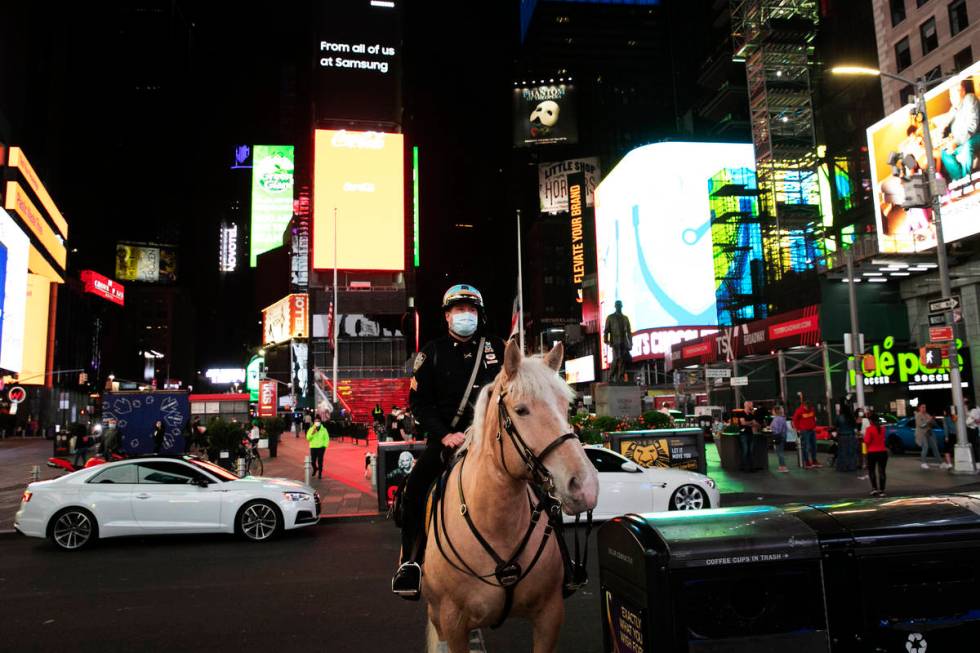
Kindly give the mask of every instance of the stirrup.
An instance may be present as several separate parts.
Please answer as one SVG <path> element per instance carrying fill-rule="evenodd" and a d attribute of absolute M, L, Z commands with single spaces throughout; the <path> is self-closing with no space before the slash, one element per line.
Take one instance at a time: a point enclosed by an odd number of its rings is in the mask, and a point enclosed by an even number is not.
<path fill-rule="evenodd" d="M 413 561 L 409 561 L 401 564 L 392 579 L 391 588 L 393 593 L 403 598 L 412 599 L 418 599 L 421 594 L 421 587 L 399 590 L 395 590 L 395 579 L 403 569 L 409 568 L 413 567 L 418 570 L 419 585 L 421 585 L 422 570 L 419 563 Z"/>

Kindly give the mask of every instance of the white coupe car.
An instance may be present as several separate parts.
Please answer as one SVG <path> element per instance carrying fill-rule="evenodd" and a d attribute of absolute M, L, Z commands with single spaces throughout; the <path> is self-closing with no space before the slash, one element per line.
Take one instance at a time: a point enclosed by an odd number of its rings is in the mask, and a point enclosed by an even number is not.
<path fill-rule="evenodd" d="M 235 533 L 250 541 L 266 541 L 280 531 L 316 524 L 319 520 L 320 498 L 312 488 L 302 483 L 286 479 L 255 477 L 240 478 L 217 465 L 190 457 L 149 457 L 115 462 L 84 469 L 52 480 L 30 483 L 24 493 L 14 523 L 15 529 L 24 535 L 50 539 L 63 550 L 77 550 L 100 538 L 135 535 L 183 533 Z"/>
<path fill-rule="evenodd" d="M 685 470 L 656 467 L 646 468 L 640 466 L 621 455 L 601 446 L 585 446 L 585 453 L 598 471 L 599 483 L 598 501 L 593 513 L 594 520 L 606 520 L 628 513 L 643 513 L 673 510 L 696 510 L 720 507 L 720 494 L 714 481 L 706 475 Z M 565 515 L 565 521 L 575 520 Z"/>

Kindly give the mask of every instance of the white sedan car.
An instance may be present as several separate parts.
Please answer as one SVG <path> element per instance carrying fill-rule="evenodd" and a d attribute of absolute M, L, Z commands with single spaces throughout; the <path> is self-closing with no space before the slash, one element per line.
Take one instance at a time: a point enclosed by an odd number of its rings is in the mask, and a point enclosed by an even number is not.
<path fill-rule="evenodd" d="M 643 468 L 621 455 L 601 446 L 585 446 L 585 453 L 598 471 L 599 485 L 598 501 L 592 517 L 597 520 L 606 520 L 628 513 L 642 513 L 678 510 L 696 510 L 720 507 L 720 494 L 714 481 L 706 475 L 685 470 L 657 467 Z M 566 515 L 566 521 L 574 520 Z"/>
<path fill-rule="evenodd" d="M 315 524 L 319 521 L 320 497 L 311 487 L 286 479 L 255 477 L 240 478 L 217 465 L 190 457 L 148 457 L 115 462 L 84 469 L 52 480 L 30 483 L 24 493 L 14 523 L 15 529 L 24 535 L 50 539 L 63 550 L 77 550 L 100 538 L 135 535 L 185 533 L 235 533 L 250 541 L 265 541 L 281 531 Z"/>

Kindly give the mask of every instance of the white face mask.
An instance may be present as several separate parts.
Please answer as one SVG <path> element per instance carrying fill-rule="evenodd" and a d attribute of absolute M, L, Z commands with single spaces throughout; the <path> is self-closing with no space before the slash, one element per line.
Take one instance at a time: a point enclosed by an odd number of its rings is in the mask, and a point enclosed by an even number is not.
<path fill-rule="evenodd" d="M 455 313 L 451 317 L 451 330 L 457 335 L 463 337 L 468 337 L 474 334 L 478 325 L 478 315 L 468 312 Z"/>

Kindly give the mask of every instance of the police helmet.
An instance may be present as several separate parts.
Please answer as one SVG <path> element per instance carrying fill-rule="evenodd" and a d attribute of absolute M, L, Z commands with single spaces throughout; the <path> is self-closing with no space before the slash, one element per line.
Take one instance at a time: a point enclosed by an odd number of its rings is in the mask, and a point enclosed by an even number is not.
<path fill-rule="evenodd" d="M 444 295 L 442 305 L 443 310 L 448 310 L 453 306 L 460 303 L 468 303 L 473 305 L 482 311 L 484 307 L 482 295 L 475 287 L 467 284 L 458 284 L 449 288 Z"/>

